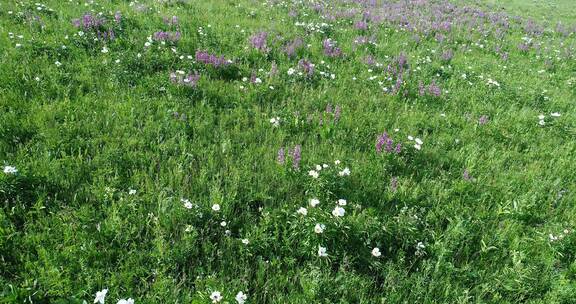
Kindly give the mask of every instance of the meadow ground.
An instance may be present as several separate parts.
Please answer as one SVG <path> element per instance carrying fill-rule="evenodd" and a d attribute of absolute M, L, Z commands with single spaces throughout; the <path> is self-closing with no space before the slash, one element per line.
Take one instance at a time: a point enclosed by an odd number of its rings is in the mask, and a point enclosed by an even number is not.
<path fill-rule="evenodd" d="M 8 0 L 0 4 L 0 303 L 567 303 L 576 303 L 576 110 L 576 1 L 548 1 L 341 0 L 335 1 L 270 0 L 158 1 L 112 1 Z"/>

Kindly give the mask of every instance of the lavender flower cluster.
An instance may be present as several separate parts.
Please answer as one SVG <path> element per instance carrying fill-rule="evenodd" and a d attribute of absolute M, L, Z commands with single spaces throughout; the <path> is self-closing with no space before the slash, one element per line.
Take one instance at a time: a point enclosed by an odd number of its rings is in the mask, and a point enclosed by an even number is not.
<path fill-rule="evenodd" d="M 401 143 L 397 143 L 395 146 L 393 139 L 389 136 L 387 132 L 385 132 L 378 136 L 375 147 L 378 154 L 381 154 L 382 152 L 399 154 L 400 152 L 401 154 L 402 147 Z"/>
<path fill-rule="evenodd" d="M 195 54 L 195 59 L 197 62 L 212 66 L 217 68 L 226 66 L 232 63 L 231 61 L 226 59 L 223 55 L 221 56 L 217 56 L 213 54 L 211 54 L 206 51 L 202 51 L 198 50 Z"/>
<path fill-rule="evenodd" d="M 292 158 L 292 167 L 295 169 L 299 169 L 300 164 L 301 160 L 301 145 L 296 145 L 293 149 L 287 148 L 289 149 L 284 149 L 286 148 L 282 147 L 278 150 L 277 157 L 277 161 L 280 165 L 284 165 L 287 161 L 286 157 L 287 158 L 286 154 L 288 154 L 288 156 Z"/>
<path fill-rule="evenodd" d="M 79 19 L 73 19 L 72 22 L 73 25 L 78 28 L 82 28 L 85 30 L 93 30 L 95 31 L 102 27 L 106 22 L 106 19 L 102 18 L 103 17 L 94 16 L 91 14 L 85 14 Z"/>
<path fill-rule="evenodd" d="M 173 32 L 162 31 L 158 31 L 153 34 L 153 39 L 156 41 L 169 41 L 174 42 L 179 41 L 181 37 L 181 33 L 179 31 Z"/>
<path fill-rule="evenodd" d="M 336 46 L 335 42 L 330 39 L 325 39 L 323 42 L 324 54 L 329 57 L 338 57 L 342 56 L 342 52 L 340 48 L 336 47 Z"/>
<path fill-rule="evenodd" d="M 250 37 L 250 42 L 253 47 L 258 50 L 263 52 L 267 52 L 270 50 L 267 46 L 267 41 L 268 33 L 263 31 L 255 34 Z"/>

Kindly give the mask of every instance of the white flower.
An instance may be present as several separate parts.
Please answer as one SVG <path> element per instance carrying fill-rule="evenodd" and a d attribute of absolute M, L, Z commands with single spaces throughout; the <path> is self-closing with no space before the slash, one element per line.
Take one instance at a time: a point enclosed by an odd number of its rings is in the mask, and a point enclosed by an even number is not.
<path fill-rule="evenodd" d="M 415 138 L 415 142 L 419 145 L 422 145 L 423 143 L 423 141 L 421 139 L 417 138 Z"/>
<path fill-rule="evenodd" d="M 295 71 L 293 68 L 289 68 L 287 72 L 288 75 L 293 75 Z"/>
<path fill-rule="evenodd" d="M 222 294 L 218 291 L 215 291 L 211 293 L 210 298 L 212 301 L 212 303 L 217 303 L 219 302 L 224 298 L 220 295 Z"/>
<path fill-rule="evenodd" d="M 322 166 L 320 165 L 316 165 L 315 168 L 316 166 L 316 171 L 321 171 L 322 170 Z"/>
<path fill-rule="evenodd" d="M 374 248 L 373 248 L 371 252 L 372 256 L 376 257 L 380 257 L 381 255 L 380 249 L 376 247 Z"/>
<path fill-rule="evenodd" d="M 333 216 L 338 217 L 343 217 L 345 213 L 345 212 L 344 208 L 337 206 L 333 209 L 332 214 Z"/>
<path fill-rule="evenodd" d="M 220 224 L 220 226 L 225 227 L 226 227 L 227 224 L 226 221 L 222 221 Z"/>
<path fill-rule="evenodd" d="M 538 119 L 542 120 L 545 119 L 545 115 L 541 114 L 542 115 L 538 115 Z"/>
<path fill-rule="evenodd" d="M 185 232 L 191 232 L 193 230 L 193 226 L 191 225 L 187 225 L 185 229 Z"/>
<path fill-rule="evenodd" d="M 117 302 L 117 304 L 134 304 L 134 300 L 131 298 L 127 299 L 126 301 L 126 299 L 122 299 Z"/>
<path fill-rule="evenodd" d="M 310 170 L 308 174 L 310 176 L 314 178 L 318 178 L 319 177 L 319 173 L 318 172 L 314 170 Z"/>
<path fill-rule="evenodd" d="M 340 160 L 336 160 L 334 161 L 335 165 L 338 165 L 342 162 Z"/>
<path fill-rule="evenodd" d="M 318 256 L 321 257 L 325 257 L 329 254 L 327 254 L 327 250 L 326 247 L 319 246 L 318 252 Z"/>
<path fill-rule="evenodd" d="M 58 61 L 56 61 L 55 64 L 58 68 L 59 67 L 63 64 Z"/>
<path fill-rule="evenodd" d="M 307 209 L 303 207 L 300 207 L 297 211 L 298 214 L 305 216 L 307 215 Z"/>
<path fill-rule="evenodd" d="M 249 244 L 249 240 L 247 239 L 242 239 L 241 241 L 244 245 L 248 245 Z"/>
<path fill-rule="evenodd" d="M 544 126 L 545 125 L 545 121 L 544 120 L 540 120 L 539 123 L 539 125 Z"/>
<path fill-rule="evenodd" d="M 213 204 L 212 209 L 212 210 L 217 212 L 220 211 L 220 205 L 218 204 Z"/>
<path fill-rule="evenodd" d="M 323 164 L 322 166 L 323 168 L 327 168 L 330 166 L 327 164 Z"/>
<path fill-rule="evenodd" d="M 409 140 L 411 141 L 415 139 L 413 137 L 409 135 L 408 137 L 408 141 Z"/>
<path fill-rule="evenodd" d="M 314 199 L 310 199 L 310 206 L 312 207 L 316 207 L 319 203 L 320 205 L 320 201 L 316 198 L 312 198 Z"/>
<path fill-rule="evenodd" d="M 192 209 L 193 208 L 193 204 L 187 199 L 181 199 L 181 201 L 184 205 L 184 207 L 188 209 Z"/>
<path fill-rule="evenodd" d="M 342 206 L 346 206 L 347 202 L 345 199 L 340 199 L 337 201 L 338 205 Z"/>
<path fill-rule="evenodd" d="M 240 293 L 239 291 L 235 297 L 235 299 L 238 303 L 239 304 L 244 304 L 247 299 L 247 295 L 240 291 Z"/>
<path fill-rule="evenodd" d="M 129 189 L 129 195 L 135 195 L 137 191 L 134 189 Z"/>
<path fill-rule="evenodd" d="M 275 117 L 270 119 L 270 123 L 275 127 L 278 127 L 280 124 L 280 119 L 279 117 Z"/>
<path fill-rule="evenodd" d="M 6 174 L 16 174 L 18 171 L 15 167 L 11 166 L 4 166 L 3 171 Z"/>
<path fill-rule="evenodd" d="M 414 147 L 415 149 L 420 150 L 421 150 L 421 145 L 419 144 L 415 144 Z"/>
<path fill-rule="evenodd" d="M 350 174 L 350 169 L 347 167 L 345 168 L 337 174 L 340 176 L 349 176 Z"/>
<path fill-rule="evenodd" d="M 323 233 L 325 229 L 325 225 L 323 224 L 321 224 L 317 223 L 314 228 L 314 232 L 318 234 L 319 234 Z"/>
<path fill-rule="evenodd" d="M 557 112 L 554 112 L 550 114 L 552 117 L 560 117 L 561 115 L 561 114 Z"/>
<path fill-rule="evenodd" d="M 108 289 L 104 289 L 96 293 L 96 296 L 94 300 L 94 303 L 104 304 L 106 293 L 107 295 Z"/>
<path fill-rule="evenodd" d="M 107 47 L 103 47 L 101 51 L 103 53 L 108 53 L 109 51 Z"/>

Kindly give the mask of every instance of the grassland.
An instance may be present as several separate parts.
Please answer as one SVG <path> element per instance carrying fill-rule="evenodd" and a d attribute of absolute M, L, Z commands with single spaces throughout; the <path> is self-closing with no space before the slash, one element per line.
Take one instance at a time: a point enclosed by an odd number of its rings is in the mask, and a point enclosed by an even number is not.
<path fill-rule="evenodd" d="M 569 1 L 448 2 L 444 1 L 254 1 L 250 0 L 180 1 L 25 1 L 0 2 L 0 198 L 0 303 L 131 303 L 266 303 L 575 303 L 576 295 L 576 110 L 576 3 Z"/>

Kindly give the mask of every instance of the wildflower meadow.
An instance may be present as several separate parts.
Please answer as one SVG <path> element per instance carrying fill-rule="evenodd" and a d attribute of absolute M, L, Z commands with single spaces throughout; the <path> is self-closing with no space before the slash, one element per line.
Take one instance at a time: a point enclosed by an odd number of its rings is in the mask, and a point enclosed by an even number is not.
<path fill-rule="evenodd" d="M 576 1 L 570 0 L 72 0 L 0 0 L 0 303 L 76 303 L 80 304 L 225 303 L 576 303 Z"/>

